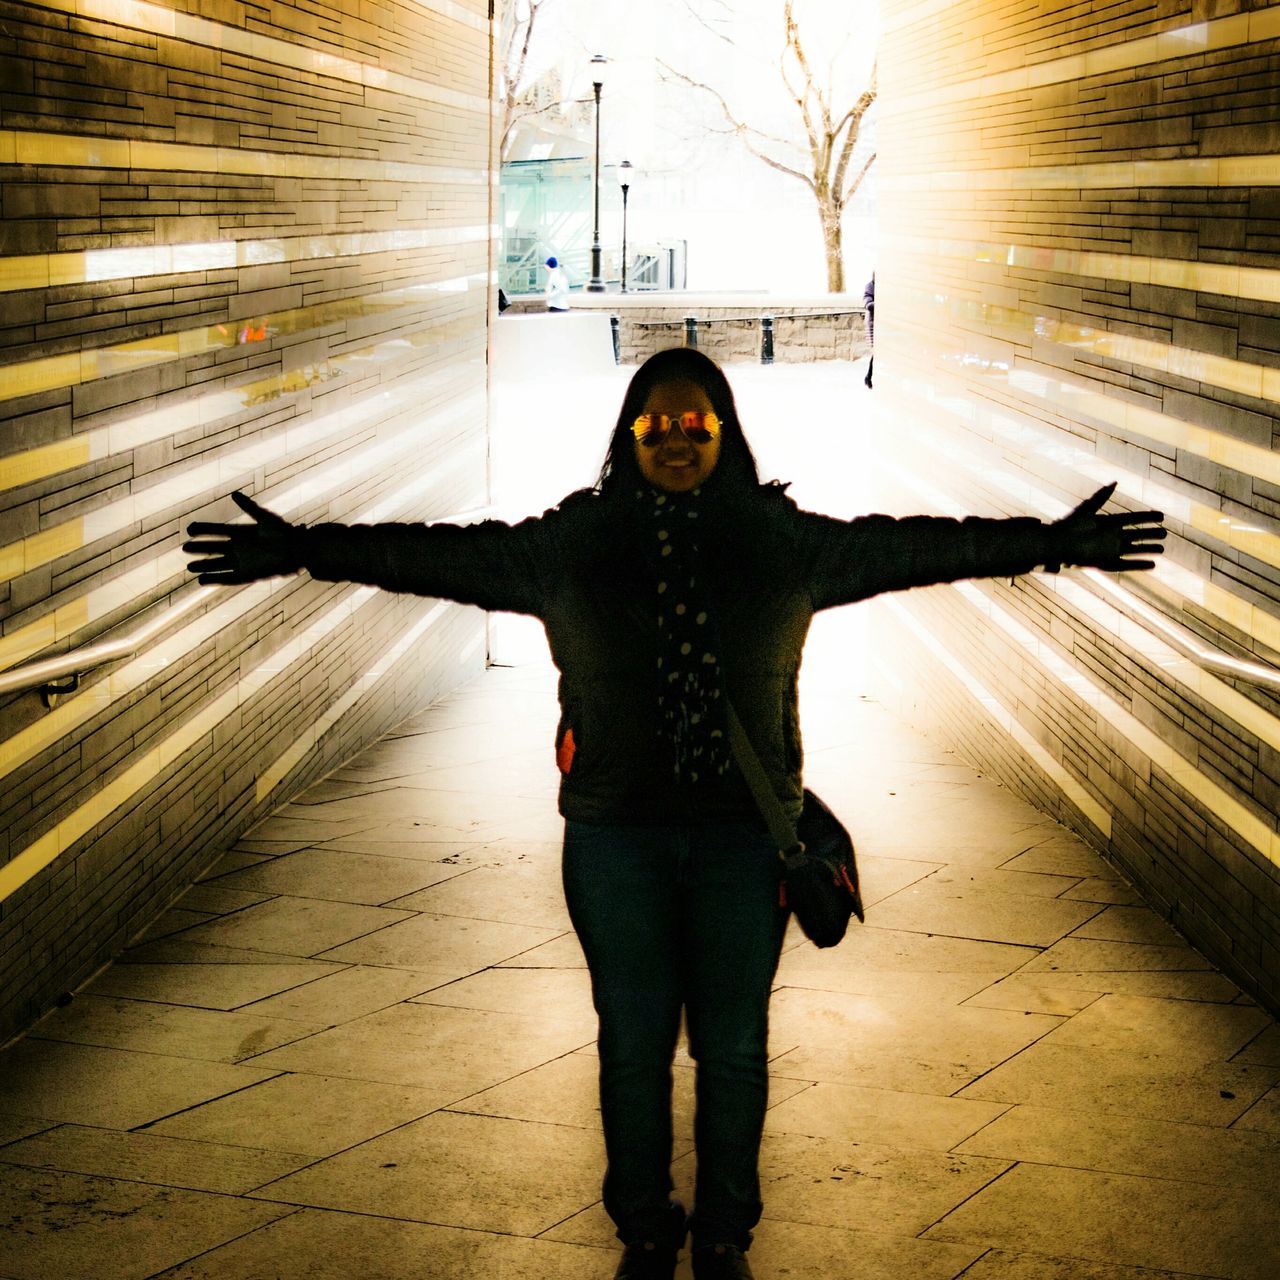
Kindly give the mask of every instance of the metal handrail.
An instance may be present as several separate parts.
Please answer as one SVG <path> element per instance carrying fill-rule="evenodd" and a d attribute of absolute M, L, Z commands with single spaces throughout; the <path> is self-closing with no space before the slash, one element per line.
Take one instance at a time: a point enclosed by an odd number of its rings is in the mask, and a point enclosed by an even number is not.
<path fill-rule="evenodd" d="M 0 674 L 0 695 L 32 688 L 43 688 L 48 703 L 49 696 L 74 692 L 78 688 L 80 676 L 88 670 L 136 653 L 219 590 L 212 586 L 199 588 L 187 594 L 181 601 L 132 631 L 113 640 L 96 642 L 55 657 L 26 664 Z M 68 675 L 72 678 L 67 684 L 54 684 Z"/>
<path fill-rule="evenodd" d="M 1280 690 L 1280 669 L 1266 663 L 1235 658 L 1221 650 L 1208 645 L 1188 629 L 1175 622 L 1148 601 L 1148 592 L 1131 585 L 1121 586 L 1097 570 L 1083 570 L 1097 593 L 1109 595 L 1116 606 L 1156 633 L 1173 648 L 1209 672 Z"/>
<path fill-rule="evenodd" d="M 79 687 L 80 677 L 89 670 L 136 654 L 211 597 L 228 589 L 216 586 L 202 586 L 185 594 L 180 601 L 130 632 L 111 640 L 93 642 L 58 656 L 22 665 L 0 674 L 0 695 L 35 688 L 41 688 L 47 705 L 52 697 L 72 693 Z M 464 521 L 493 514 L 494 507 L 487 505 L 423 522 L 429 524 Z M 66 684 L 55 683 L 71 676 Z"/>

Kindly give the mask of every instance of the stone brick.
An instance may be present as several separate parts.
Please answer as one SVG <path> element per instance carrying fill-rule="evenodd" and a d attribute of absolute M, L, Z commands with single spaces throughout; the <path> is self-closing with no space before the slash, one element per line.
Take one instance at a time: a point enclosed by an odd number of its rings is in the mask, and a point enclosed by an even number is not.
<path fill-rule="evenodd" d="M 26 219 L 20 220 L 5 217 L 0 219 L 0 253 L 13 256 L 53 251 L 57 244 L 57 225 L 51 221 Z"/>
<path fill-rule="evenodd" d="M 32 218 L 64 218 L 96 216 L 100 206 L 100 191 L 97 186 L 73 183 L 43 184 L 12 182 L 0 187 L 0 207 L 6 220 Z"/>
<path fill-rule="evenodd" d="M 1250 154 L 1268 154 L 1280 150 L 1280 119 L 1250 124 L 1245 124 L 1235 121 L 1222 127 L 1205 129 L 1201 135 L 1201 154 L 1208 156 Z"/>

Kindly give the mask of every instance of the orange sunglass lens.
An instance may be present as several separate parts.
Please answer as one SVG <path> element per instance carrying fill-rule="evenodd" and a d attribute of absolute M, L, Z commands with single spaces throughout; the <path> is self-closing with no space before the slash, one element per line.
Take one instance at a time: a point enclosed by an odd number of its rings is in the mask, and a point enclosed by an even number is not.
<path fill-rule="evenodd" d="M 664 414 L 640 414 L 633 422 L 633 432 L 640 443 L 651 446 L 657 445 L 667 436 L 673 424 L 679 425 L 682 432 L 691 442 L 702 444 L 716 438 L 720 431 L 720 421 L 714 412 L 687 411 L 676 419 Z"/>
<path fill-rule="evenodd" d="M 658 415 L 642 414 L 635 418 L 632 428 L 635 436 L 641 443 L 655 443 L 660 440 L 665 433 L 665 427 L 658 427 Z"/>

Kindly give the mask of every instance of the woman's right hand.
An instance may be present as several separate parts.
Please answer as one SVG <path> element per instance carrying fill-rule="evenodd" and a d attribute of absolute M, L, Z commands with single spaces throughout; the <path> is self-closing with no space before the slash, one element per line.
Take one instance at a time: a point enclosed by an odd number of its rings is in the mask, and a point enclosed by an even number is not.
<path fill-rule="evenodd" d="M 282 517 L 260 506 L 244 493 L 232 492 L 231 498 L 254 522 L 249 524 L 227 524 L 196 521 L 188 525 L 187 532 L 191 540 L 184 543 L 182 549 L 193 557 L 187 568 L 204 585 L 236 585 L 296 572 L 303 567 L 303 527 L 292 525 Z"/>

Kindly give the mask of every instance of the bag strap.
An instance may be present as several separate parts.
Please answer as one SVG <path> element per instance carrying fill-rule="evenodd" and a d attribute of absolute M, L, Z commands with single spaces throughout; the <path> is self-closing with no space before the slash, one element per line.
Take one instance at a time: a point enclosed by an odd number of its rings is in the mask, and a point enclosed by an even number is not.
<path fill-rule="evenodd" d="M 751 791 L 754 800 L 784 860 L 788 862 L 804 853 L 804 846 L 776 795 L 761 763 L 731 703 L 725 705 L 730 750 Z"/>

